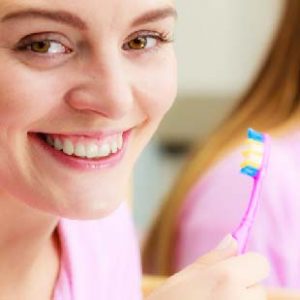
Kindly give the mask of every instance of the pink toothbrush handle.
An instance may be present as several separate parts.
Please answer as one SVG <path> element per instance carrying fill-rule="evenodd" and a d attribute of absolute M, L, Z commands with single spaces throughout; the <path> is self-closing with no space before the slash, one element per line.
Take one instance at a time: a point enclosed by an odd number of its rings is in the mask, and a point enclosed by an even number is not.
<path fill-rule="evenodd" d="M 259 178 L 254 179 L 254 186 L 252 192 L 252 193 L 248 207 L 244 216 L 239 226 L 232 234 L 233 238 L 237 239 L 238 245 L 238 254 L 242 254 L 245 252 L 251 229 L 254 221 L 254 217 L 256 213 L 258 205 L 258 200 L 260 196 L 262 183 L 260 176 L 259 177 Z"/>

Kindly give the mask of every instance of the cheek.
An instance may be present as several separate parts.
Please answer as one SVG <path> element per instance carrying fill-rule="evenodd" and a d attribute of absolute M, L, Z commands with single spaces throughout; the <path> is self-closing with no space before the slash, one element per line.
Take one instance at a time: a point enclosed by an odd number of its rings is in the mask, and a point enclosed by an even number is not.
<path fill-rule="evenodd" d="M 146 66 L 144 70 L 140 72 L 135 81 L 136 85 L 135 93 L 137 93 L 135 98 L 138 99 L 139 107 L 143 112 L 143 114 L 147 122 L 137 131 L 134 143 L 135 145 L 135 152 L 131 158 L 134 163 L 156 130 L 162 119 L 173 103 L 175 99 L 177 91 L 177 67 L 175 55 L 168 55 L 166 59 L 161 61 L 157 64 L 153 64 L 150 66 Z"/>
<path fill-rule="evenodd" d="M 58 99 L 57 86 L 60 81 L 56 78 L 55 80 L 48 76 L 28 71 L 25 67 L 16 64 L 14 65 L 7 65 L 2 69 L 7 71 L 0 73 L 0 114 L 1 124 L 4 126 L 25 127 L 38 119 L 49 111 L 55 104 L 56 99 Z"/>
<path fill-rule="evenodd" d="M 177 67 L 175 57 L 175 55 L 168 55 L 160 64 L 156 64 L 147 68 L 147 72 L 143 72 L 142 81 L 141 79 L 140 84 L 142 88 L 143 97 L 142 98 L 141 105 L 144 111 L 147 115 L 150 120 L 160 121 L 169 109 L 173 103 L 176 96 L 177 90 Z"/>

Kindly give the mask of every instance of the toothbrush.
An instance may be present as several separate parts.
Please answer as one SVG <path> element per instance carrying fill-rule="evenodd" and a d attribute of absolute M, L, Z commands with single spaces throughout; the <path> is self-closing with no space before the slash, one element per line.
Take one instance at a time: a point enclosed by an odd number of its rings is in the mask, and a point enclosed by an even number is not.
<path fill-rule="evenodd" d="M 238 253 L 241 254 L 245 253 L 247 243 L 250 233 L 255 217 L 258 205 L 263 179 L 267 170 L 270 153 L 270 137 L 266 134 L 261 133 L 249 128 L 248 131 L 248 138 L 246 141 L 246 150 L 242 152 L 245 159 L 241 165 L 241 173 L 245 174 L 253 178 L 253 185 L 250 199 L 245 213 L 242 220 L 237 228 L 232 234 L 233 238 L 237 239 L 238 245 Z"/>

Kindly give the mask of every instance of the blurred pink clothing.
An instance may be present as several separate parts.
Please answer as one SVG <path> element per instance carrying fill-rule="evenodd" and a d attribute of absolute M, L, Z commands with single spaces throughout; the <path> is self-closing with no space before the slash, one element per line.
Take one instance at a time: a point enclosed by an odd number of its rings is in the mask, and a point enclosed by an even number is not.
<path fill-rule="evenodd" d="M 263 186 L 262 194 L 257 214 L 250 238 L 248 250 L 258 252 L 268 257 L 272 265 L 271 275 L 267 281 L 268 285 L 292 288 L 300 288 L 300 132 L 296 132 L 285 137 L 273 139 L 269 167 Z M 199 256 L 213 248 L 227 234 L 232 232 L 238 225 L 245 211 L 250 195 L 253 179 L 239 173 L 242 160 L 241 149 L 236 149 L 215 165 L 202 179 L 197 182 L 189 192 L 178 220 L 175 267 L 178 270 L 191 263 Z"/>
<path fill-rule="evenodd" d="M 123 203 L 114 213 L 108 217 L 98 220 L 89 221 L 61 220 L 59 227 L 59 233 L 62 251 L 61 266 L 60 274 L 53 299 L 57 300 L 141 300 L 141 280 L 140 257 L 135 231 L 132 223 L 130 214 L 126 206 Z"/>

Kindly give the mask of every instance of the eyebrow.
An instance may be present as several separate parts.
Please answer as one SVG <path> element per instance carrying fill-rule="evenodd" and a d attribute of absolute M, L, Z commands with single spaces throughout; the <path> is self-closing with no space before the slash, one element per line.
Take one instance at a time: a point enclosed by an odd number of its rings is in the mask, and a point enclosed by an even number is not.
<path fill-rule="evenodd" d="M 1 20 L 1 22 L 4 22 L 15 19 L 38 18 L 42 18 L 47 19 L 61 23 L 66 24 L 81 30 L 86 30 L 88 27 L 86 23 L 81 19 L 77 16 L 68 12 L 59 10 L 60 11 L 53 11 L 38 9 L 29 9 L 25 10 L 22 10 L 10 13 L 4 16 Z"/>
<path fill-rule="evenodd" d="M 150 11 L 139 17 L 132 22 L 132 26 L 138 26 L 146 23 L 150 23 L 158 21 L 165 18 L 172 17 L 175 19 L 177 19 L 177 12 L 175 8 L 171 6 L 169 6 L 167 7 L 158 9 L 151 11 Z"/>
<path fill-rule="evenodd" d="M 61 23 L 66 24 L 81 30 L 87 30 L 88 28 L 87 24 L 83 20 L 77 16 L 71 13 L 64 11 L 52 11 L 40 9 L 26 9 L 6 14 L 1 20 L 1 22 L 4 22 L 16 19 L 37 18 L 42 18 L 47 19 Z M 177 12 L 175 8 L 170 6 L 168 7 L 162 8 L 148 12 L 141 16 L 136 19 L 132 22 L 132 26 L 136 26 L 161 20 L 170 17 L 177 18 Z"/>

